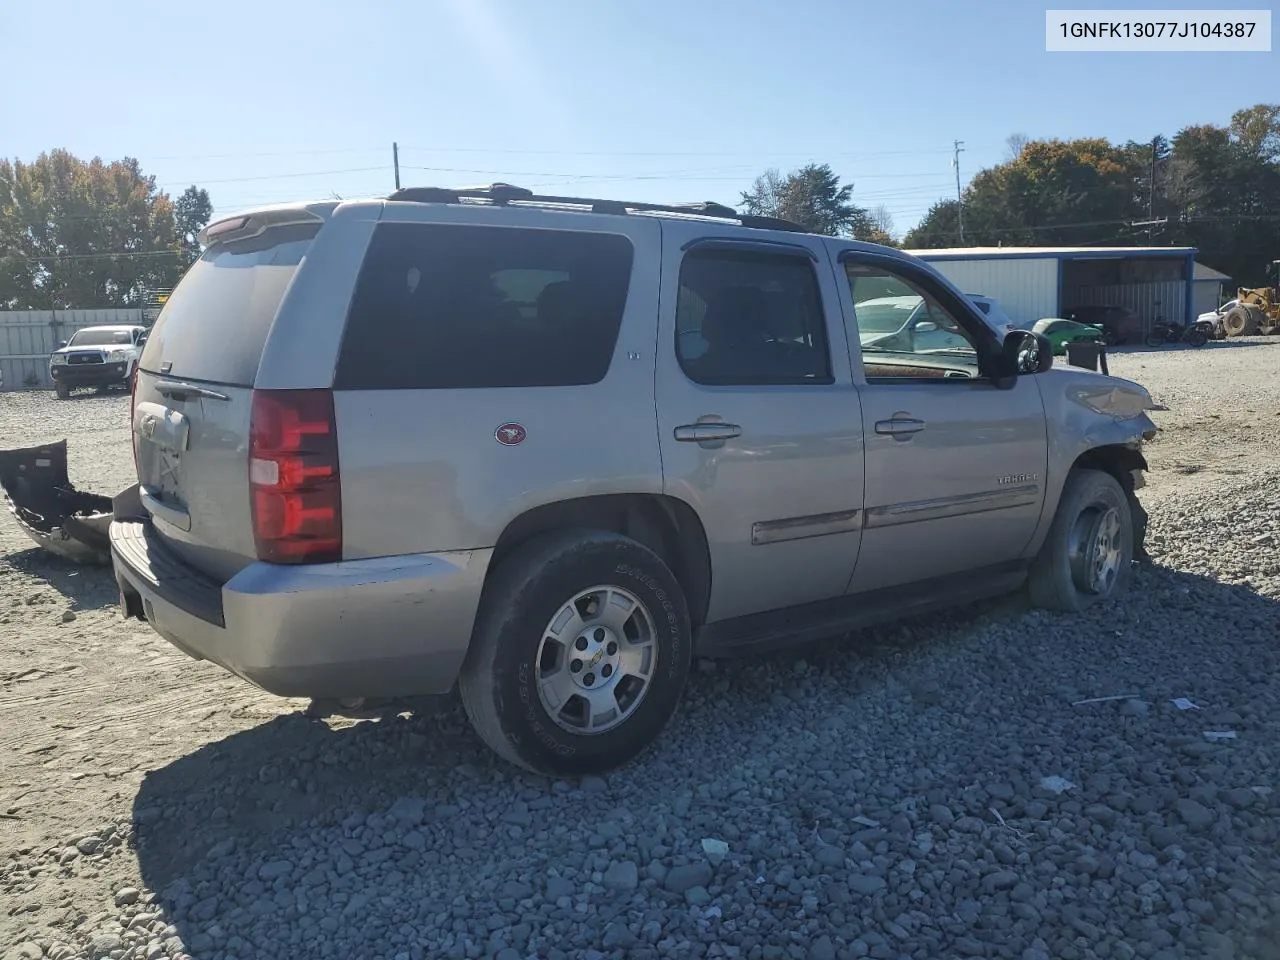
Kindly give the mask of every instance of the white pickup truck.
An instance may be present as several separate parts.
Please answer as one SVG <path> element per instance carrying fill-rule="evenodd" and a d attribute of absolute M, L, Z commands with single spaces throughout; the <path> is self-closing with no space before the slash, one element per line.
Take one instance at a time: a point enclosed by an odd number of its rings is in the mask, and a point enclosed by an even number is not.
<path fill-rule="evenodd" d="M 68 399 L 75 388 L 85 386 L 100 387 L 118 385 L 128 387 L 146 341 L 147 328 L 139 325 L 88 326 L 75 332 L 69 341 L 62 341 L 50 358 L 50 376 L 54 383 L 58 399 Z"/>

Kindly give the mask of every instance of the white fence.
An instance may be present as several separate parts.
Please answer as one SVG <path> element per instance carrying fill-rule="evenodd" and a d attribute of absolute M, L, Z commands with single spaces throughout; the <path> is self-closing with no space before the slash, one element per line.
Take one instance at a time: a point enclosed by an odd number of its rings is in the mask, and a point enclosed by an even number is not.
<path fill-rule="evenodd" d="M 59 342 L 67 340 L 75 331 L 88 326 L 112 324 L 143 324 L 143 312 L 140 307 L 91 310 L 0 311 L 0 371 L 3 375 L 3 390 L 17 390 L 31 388 L 51 389 L 53 385 L 48 372 L 50 354 L 56 349 Z"/>

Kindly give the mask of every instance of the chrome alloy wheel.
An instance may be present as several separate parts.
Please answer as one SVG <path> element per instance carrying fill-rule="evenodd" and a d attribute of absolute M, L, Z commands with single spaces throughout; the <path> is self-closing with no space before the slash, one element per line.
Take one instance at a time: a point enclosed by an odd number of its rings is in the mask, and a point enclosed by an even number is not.
<path fill-rule="evenodd" d="M 658 652 L 653 618 L 642 602 L 633 594 L 621 587 L 600 585 L 579 592 L 556 612 L 544 629 L 536 656 L 537 684 L 540 703 L 558 726 L 576 734 L 599 734 L 613 729 L 627 720 L 641 704 L 653 681 Z"/>
<path fill-rule="evenodd" d="M 1068 545 L 1071 573 L 1077 589 L 1095 595 L 1105 595 L 1110 592 L 1118 576 L 1123 553 L 1120 542 L 1121 526 L 1119 513 L 1115 508 L 1096 505 L 1081 512 L 1072 530 Z"/>

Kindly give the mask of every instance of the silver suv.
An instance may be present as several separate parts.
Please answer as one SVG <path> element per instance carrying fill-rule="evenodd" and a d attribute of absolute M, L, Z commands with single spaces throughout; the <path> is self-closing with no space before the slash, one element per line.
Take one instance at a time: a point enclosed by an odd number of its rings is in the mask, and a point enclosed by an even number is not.
<path fill-rule="evenodd" d="M 131 415 L 139 484 L 118 499 L 111 537 L 122 608 L 192 656 L 208 659 L 275 694 L 339 700 L 445 694 L 456 686 L 479 735 L 504 758 L 545 775 L 572 775 L 619 766 L 646 748 L 673 715 L 694 655 L 716 656 L 824 635 L 1022 588 L 1042 607 L 1073 612 L 1122 591 L 1143 537 L 1141 440 L 1153 432 L 1151 396 L 1138 385 L 1083 370 L 1054 368 L 1046 342 L 1025 330 L 999 335 L 961 293 L 924 262 L 888 248 L 806 233 L 788 222 L 748 217 L 720 205 L 670 206 L 544 197 L 505 184 L 471 190 L 405 189 L 384 200 L 279 206 L 215 222 L 204 231 L 205 250 L 160 313 L 141 360 Z M 948 341 L 860 332 L 860 304 L 916 297 Z"/>

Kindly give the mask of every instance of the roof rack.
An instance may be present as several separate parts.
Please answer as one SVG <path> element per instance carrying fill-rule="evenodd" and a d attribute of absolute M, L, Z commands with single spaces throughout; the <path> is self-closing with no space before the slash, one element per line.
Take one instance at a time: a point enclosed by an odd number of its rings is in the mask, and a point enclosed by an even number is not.
<path fill-rule="evenodd" d="M 481 201 L 488 205 L 505 206 L 513 203 L 535 206 L 568 206 L 586 209 L 593 213 L 624 215 L 633 212 L 660 212 L 733 220 L 746 227 L 794 232 L 808 232 L 804 225 L 782 218 L 742 214 L 730 207 L 711 201 L 680 204 L 664 204 L 535 194 L 531 190 L 505 183 L 494 183 L 489 185 L 462 188 L 410 187 L 399 189 L 386 198 L 392 201 L 457 204 L 467 201 Z"/>

